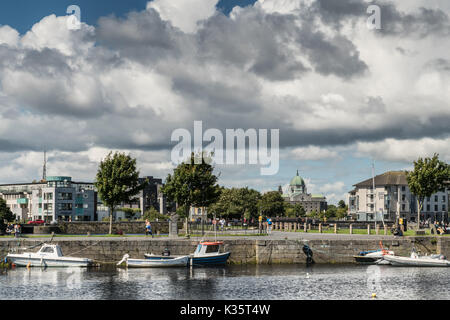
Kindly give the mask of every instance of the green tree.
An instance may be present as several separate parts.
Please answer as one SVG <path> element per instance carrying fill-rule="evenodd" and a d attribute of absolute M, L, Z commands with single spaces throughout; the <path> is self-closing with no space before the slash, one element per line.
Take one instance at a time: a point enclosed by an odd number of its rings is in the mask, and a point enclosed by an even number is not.
<path fill-rule="evenodd" d="M 0 230 L 2 230 L 2 231 L 6 228 L 6 224 L 5 223 L 14 221 L 15 220 L 15 216 L 11 211 L 9 207 L 7 207 L 6 201 L 2 198 L 0 198 Z"/>
<path fill-rule="evenodd" d="M 328 219 L 335 218 L 337 216 L 337 212 L 338 208 L 334 205 L 330 204 L 332 205 L 328 205 L 328 207 L 324 214 L 321 214 Z"/>
<path fill-rule="evenodd" d="M 285 202 L 281 194 L 277 191 L 271 191 L 273 192 L 268 192 L 262 195 L 262 196 L 258 203 L 259 210 L 261 215 L 274 217 L 277 216 L 285 216 Z"/>
<path fill-rule="evenodd" d="M 140 209 L 128 208 L 119 208 L 116 210 L 121 211 L 123 211 L 125 215 L 125 219 L 130 220 L 134 219 L 136 216 L 136 215 L 140 213 L 141 211 Z"/>
<path fill-rule="evenodd" d="M 229 189 L 223 188 L 220 196 L 217 202 L 210 206 L 209 211 L 210 212 L 222 217 L 233 218 L 244 218 L 249 219 L 258 217 L 258 202 L 261 197 L 260 193 L 258 191 L 247 188 L 235 188 Z"/>
<path fill-rule="evenodd" d="M 347 205 L 343 208 L 339 207 L 336 212 L 336 218 L 340 219 L 344 219 L 348 214 L 348 207 Z"/>
<path fill-rule="evenodd" d="M 417 220 L 418 224 L 417 227 L 419 230 L 420 222 L 420 214 L 423 207 L 424 199 L 441 190 L 445 190 L 448 185 L 448 181 L 450 180 L 450 168 L 448 164 L 439 160 L 439 154 L 434 154 L 433 158 L 426 158 L 424 159 L 420 158 L 416 161 L 414 161 L 414 170 L 410 172 L 406 171 L 408 185 L 410 190 L 417 198 L 418 212 Z"/>
<path fill-rule="evenodd" d="M 220 189 L 217 183 L 218 177 L 213 174 L 214 167 L 209 164 L 204 154 L 200 155 L 196 155 L 192 152 L 190 159 L 180 164 L 174 170 L 173 175 L 169 174 L 163 187 L 162 191 L 166 196 L 169 201 L 175 201 L 178 206 L 184 207 L 184 216 L 187 217 L 192 206 L 205 208 L 216 202 L 220 195 Z"/>
<path fill-rule="evenodd" d="M 95 186 L 97 188 L 99 196 L 103 203 L 109 208 L 110 214 L 110 224 L 109 233 L 112 234 L 112 224 L 115 208 L 124 202 L 129 202 L 138 192 L 144 188 L 147 182 L 140 184 L 138 180 L 139 176 L 139 172 L 136 168 L 136 159 L 122 153 L 115 152 L 113 155 L 111 151 L 104 160 L 100 163 L 96 177 Z"/>
<path fill-rule="evenodd" d="M 304 217 L 306 216 L 306 212 L 303 206 L 299 203 L 292 204 L 286 203 L 285 206 L 285 215 L 288 217 Z"/>
<path fill-rule="evenodd" d="M 321 217 L 319 212 L 318 212 L 315 210 L 311 211 L 308 215 L 308 217 L 313 218 L 319 218 Z"/>
<path fill-rule="evenodd" d="M 152 206 L 149 210 L 145 211 L 143 218 L 146 220 L 148 219 L 150 221 L 156 221 L 156 219 L 161 220 L 166 220 L 171 218 L 167 215 L 162 214 L 159 212 L 153 207 Z"/>
<path fill-rule="evenodd" d="M 344 200 L 340 200 L 338 203 L 338 208 L 344 209 L 346 208 L 346 204 Z"/>

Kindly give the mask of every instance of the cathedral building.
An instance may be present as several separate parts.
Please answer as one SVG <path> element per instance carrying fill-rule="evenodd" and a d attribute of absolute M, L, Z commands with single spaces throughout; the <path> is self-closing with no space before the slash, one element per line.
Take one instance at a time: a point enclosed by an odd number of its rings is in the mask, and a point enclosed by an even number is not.
<path fill-rule="evenodd" d="M 322 195 L 318 194 L 308 194 L 306 185 L 302 177 L 300 176 L 298 170 L 296 175 L 290 182 L 289 187 L 286 193 L 283 193 L 281 189 L 282 196 L 286 202 L 293 204 L 301 204 L 305 210 L 307 214 L 311 213 L 312 211 L 321 212 L 327 210 L 327 204 L 326 197 Z"/>

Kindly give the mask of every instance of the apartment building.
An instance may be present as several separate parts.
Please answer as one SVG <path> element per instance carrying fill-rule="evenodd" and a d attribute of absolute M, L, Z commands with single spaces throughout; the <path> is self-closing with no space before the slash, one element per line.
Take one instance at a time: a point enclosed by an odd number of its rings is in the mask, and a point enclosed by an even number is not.
<path fill-rule="evenodd" d="M 390 171 L 358 183 L 353 186 L 356 188 L 348 193 L 349 213 L 351 215 L 359 221 L 380 221 L 384 220 L 395 221 L 396 217 L 403 218 L 413 222 L 417 221 L 417 198 L 410 192 L 404 171 Z M 421 220 L 444 221 L 448 221 L 449 190 L 444 190 L 434 194 L 425 200 L 421 212 Z M 375 188 L 372 186 L 375 182 Z"/>
<path fill-rule="evenodd" d="M 46 181 L 32 183 L 18 184 L 8 184 L 0 185 L 0 196 L 5 199 L 8 206 L 18 219 L 27 220 L 32 219 L 34 220 L 41 219 L 47 222 L 62 220 L 67 221 L 96 221 L 96 213 L 97 193 L 95 190 L 93 183 L 74 182 L 71 177 L 56 176 L 54 177 L 47 177 Z"/>

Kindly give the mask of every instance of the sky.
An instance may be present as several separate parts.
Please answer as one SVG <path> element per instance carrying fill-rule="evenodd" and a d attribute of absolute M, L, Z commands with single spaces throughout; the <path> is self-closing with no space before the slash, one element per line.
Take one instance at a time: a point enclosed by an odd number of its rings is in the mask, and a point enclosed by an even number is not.
<path fill-rule="evenodd" d="M 247 186 L 263 192 L 285 187 L 298 170 L 307 183 L 308 192 L 324 194 L 331 204 L 343 199 L 354 184 L 371 177 L 373 162 L 376 175 L 391 170 L 409 170 L 416 159 L 439 153 L 441 160 L 450 162 L 450 2 L 446 0 L 375 1 L 355 0 L 192 0 L 115 1 L 18 0 L 0 2 L 0 184 L 26 182 L 41 178 L 44 148 L 48 156 L 47 175 L 68 175 L 79 181 L 94 181 L 99 161 L 111 150 L 128 153 L 137 159 L 141 175 L 164 178 L 174 169 L 170 154 L 175 144 L 170 138 L 174 130 L 181 128 L 193 131 L 194 121 L 202 121 L 204 129 L 257 129 L 280 129 L 280 167 L 277 175 L 261 176 L 259 165 L 216 165 L 220 185 L 231 187 Z M 369 4 L 380 7 L 380 30 L 367 27 Z M 79 29 L 70 28 L 69 5 L 78 5 L 81 11 L 81 25 Z"/>

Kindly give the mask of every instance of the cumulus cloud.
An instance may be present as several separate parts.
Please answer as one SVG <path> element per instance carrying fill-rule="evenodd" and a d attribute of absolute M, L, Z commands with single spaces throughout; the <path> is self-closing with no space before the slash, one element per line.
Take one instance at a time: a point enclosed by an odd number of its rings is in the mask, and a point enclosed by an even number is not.
<path fill-rule="evenodd" d="M 361 142 L 357 143 L 356 148 L 359 155 L 372 157 L 379 160 L 393 161 L 406 162 L 410 163 L 416 160 L 420 157 L 432 157 L 434 153 L 440 154 L 440 159 L 450 162 L 450 137 L 440 139 L 424 138 L 415 140 L 411 139 L 401 140 L 391 138 L 376 142 Z"/>
<path fill-rule="evenodd" d="M 448 49 L 450 45 L 448 5 L 437 0 L 431 2 L 416 0 L 401 5 L 391 1 L 381 1 L 383 30 L 369 30 L 366 26 L 368 1 L 359 0 L 261 0 L 244 8 L 235 7 L 228 17 L 215 9 L 216 0 L 169 1 L 154 0 L 143 11 L 130 13 L 122 18 L 111 16 L 100 18 L 96 27 L 82 24 L 80 30 L 68 30 L 66 17 L 46 16 L 22 36 L 10 26 L 0 26 L 0 153 L 36 152 L 45 148 L 53 152 L 79 153 L 115 149 L 137 152 L 165 152 L 166 157 L 157 160 L 142 158 L 145 168 L 163 172 L 169 168 L 170 137 L 173 130 L 179 128 L 191 129 L 195 120 L 203 120 L 205 128 L 232 129 L 280 129 L 280 147 L 299 160 L 333 159 L 340 155 L 336 146 L 355 145 L 360 155 L 375 155 L 397 161 L 440 150 L 445 156 L 450 132 L 450 79 Z M 7 177 L 12 161 L 0 175 Z M 88 154 L 74 160 L 91 159 Z M 375 153 L 378 148 L 393 151 Z M 421 148 L 411 148 L 416 142 Z"/>
<path fill-rule="evenodd" d="M 309 147 L 304 147 L 296 148 L 291 151 L 291 155 L 292 155 L 294 159 L 301 160 L 315 160 L 334 159 L 339 157 L 338 152 L 315 146 L 307 146 Z"/>
<path fill-rule="evenodd" d="M 155 0 L 147 3 L 147 10 L 154 9 L 159 13 L 163 20 L 170 21 L 173 26 L 180 28 L 183 32 L 192 33 L 197 31 L 199 22 L 207 19 L 215 14 L 216 10 L 216 6 L 219 0 L 180 0 L 176 1 L 164 0 Z"/>

